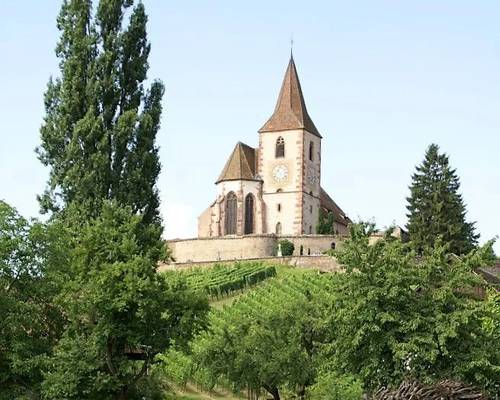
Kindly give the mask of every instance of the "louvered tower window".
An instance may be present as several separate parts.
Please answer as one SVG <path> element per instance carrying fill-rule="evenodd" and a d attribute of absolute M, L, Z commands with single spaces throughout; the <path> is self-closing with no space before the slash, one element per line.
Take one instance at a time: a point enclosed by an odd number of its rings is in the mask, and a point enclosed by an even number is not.
<path fill-rule="evenodd" d="M 277 158 L 281 158 L 285 157 L 285 143 L 283 137 L 279 136 L 276 142 L 275 157 Z"/>

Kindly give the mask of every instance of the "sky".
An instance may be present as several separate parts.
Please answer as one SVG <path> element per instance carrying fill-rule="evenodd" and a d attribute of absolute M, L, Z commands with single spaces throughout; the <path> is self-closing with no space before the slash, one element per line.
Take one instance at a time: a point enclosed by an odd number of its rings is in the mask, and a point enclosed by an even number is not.
<path fill-rule="evenodd" d="M 166 87 L 162 125 L 157 137 L 163 169 L 158 181 L 166 238 L 196 237 L 198 215 L 216 198 L 215 182 L 235 144 L 240 141 L 252 146 L 258 146 L 258 130 L 272 113 L 290 54 L 290 39 L 293 34 L 293 52 L 309 113 L 322 136 L 322 185 L 352 219 L 374 220 L 380 227 L 406 224 L 406 204 L 411 176 L 429 144 L 436 143 L 447 153 L 461 180 L 461 191 L 467 206 L 469 220 L 475 221 L 483 242 L 500 234 L 500 24 L 500 2 L 496 0 L 342 1 L 180 1 L 144 0 L 149 19 L 148 29 L 151 46 L 149 79 L 161 79 Z M 26 2 L 2 1 L 0 9 L 0 198 L 15 206 L 23 216 L 37 217 L 39 210 L 36 197 L 45 187 L 48 171 L 37 159 L 34 150 L 39 143 L 39 129 L 44 116 L 43 96 L 49 77 L 58 75 L 58 61 L 53 51 L 59 36 L 55 21 L 61 2 L 53 0 Z M 500 242 L 494 247 L 500 255 Z"/>

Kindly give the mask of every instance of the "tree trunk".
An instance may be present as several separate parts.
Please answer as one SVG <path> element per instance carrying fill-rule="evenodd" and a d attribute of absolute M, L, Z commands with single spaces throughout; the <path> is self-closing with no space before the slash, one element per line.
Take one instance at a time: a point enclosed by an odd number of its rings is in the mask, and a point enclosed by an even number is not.
<path fill-rule="evenodd" d="M 128 400 L 128 387 L 126 386 L 124 387 L 122 387 L 119 392 L 115 395 L 115 400 Z"/>
<path fill-rule="evenodd" d="M 279 389 L 276 387 L 272 387 L 265 385 L 267 386 L 263 386 L 265 390 L 266 389 L 273 397 L 273 400 L 280 400 Z"/>

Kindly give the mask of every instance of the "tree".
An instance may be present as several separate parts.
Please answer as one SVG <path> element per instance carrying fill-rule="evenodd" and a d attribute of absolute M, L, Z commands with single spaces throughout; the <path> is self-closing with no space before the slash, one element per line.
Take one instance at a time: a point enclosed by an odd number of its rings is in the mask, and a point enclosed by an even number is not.
<path fill-rule="evenodd" d="M 63 251 L 65 242 L 59 237 L 60 231 L 55 225 L 50 226 L 34 221 L 29 221 L 20 216 L 17 211 L 4 202 L 0 200 L 0 321 L 0 399 L 21 399 L 39 398 L 42 373 L 45 357 L 50 354 L 61 333 L 64 320 L 62 310 L 53 303 L 58 291 L 60 284 L 53 273 L 65 259 Z"/>
<path fill-rule="evenodd" d="M 211 374 L 211 382 L 223 378 L 239 390 L 247 388 L 256 391 L 265 390 L 276 400 L 281 398 L 280 390 L 286 387 L 296 393 L 299 398 L 305 398 L 307 388 L 313 384 L 320 364 L 320 348 L 323 343 L 328 342 L 328 327 L 325 323 L 326 300 L 318 295 L 308 292 L 307 298 L 286 295 L 276 306 L 254 313 L 250 309 L 245 312 L 231 315 L 222 326 L 211 327 L 194 341 L 193 348 L 195 362 Z M 278 299 L 268 299 L 274 301 Z"/>
<path fill-rule="evenodd" d="M 491 243 L 462 257 L 452 256 L 446 251 L 447 247 L 438 242 L 435 247 L 417 258 L 416 253 L 407 249 L 406 245 L 396 240 L 381 240 L 370 246 L 369 241 L 371 230 L 365 225 L 353 225 L 351 229 L 351 237 L 335 255 L 346 270 L 346 274 L 338 276 L 336 296 L 331 315 L 331 330 L 335 331 L 329 353 L 333 371 L 342 375 L 352 375 L 361 379 L 366 389 L 375 389 L 381 386 L 398 385 L 405 378 L 420 379 L 425 382 L 454 378 L 492 390 L 498 383 L 500 369 L 500 349 L 491 345 L 493 336 L 484 326 L 495 327 L 499 315 L 476 291 L 487 285 L 473 270 L 489 262 Z"/>
<path fill-rule="evenodd" d="M 83 220 L 98 216 L 104 201 L 113 199 L 122 206 L 127 206 L 142 218 L 141 223 L 145 228 L 141 238 L 144 243 L 153 242 L 161 237 L 158 191 L 155 185 L 161 168 L 155 139 L 160 125 L 161 105 L 164 88 L 161 82 L 155 81 L 147 91 L 143 88 L 147 76 L 150 47 L 146 32 L 147 17 L 142 1 L 133 7 L 134 0 L 101 0 L 94 13 L 91 0 L 65 0 L 57 20 L 57 25 L 62 35 L 55 51 L 60 60 L 60 77 L 50 80 L 45 95 L 45 118 L 41 130 L 41 145 L 37 150 L 40 161 L 51 169 L 46 191 L 39 199 L 43 210 L 61 214 L 69 204 L 75 203 Z"/>
<path fill-rule="evenodd" d="M 479 235 L 475 233 L 474 223 L 466 222 L 466 209 L 459 189 L 460 185 L 456 170 L 450 167 L 448 155 L 439 153 L 438 145 L 432 144 L 427 150 L 423 163 L 417 167 L 412 177 L 412 183 L 410 187 L 410 195 L 407 199 L 408 219 L 407 228 L 409 232 L 411 242 L 416 250 L 420 253 L 424 247 L 432 247 L 439 236 L 444 243 L 449 244 L 449 250 L 456 254 L 465 254 L 476 246 Z"/>
<path fill-rule="evenodd" d="M 318 220 L 318 223 L 316 229 L 317 234 L 321 234 L 330 235 L 336 234 L 334 227 L 334 216 L 333 212 L 324 210 L 325 209 L 321 208 L 320 209 Z"/>
<path fill-rule="evenodd" d="M 112 202 L 105 202 L 100 216 L 79 227 L 73 236 L 69 277 L 57 299 L 64 311 L 68 322 L 62 338 L 57 345 L 45 376 L 44 395 L 47 399 L 57 398 L 74 399 L 127 399 L 144 377 L 158 353 L 166 350 L 174 342 L 179 346 L 186 345 L 192 335 L 204 326 L 204 316 L 208 310 L 207 299 L 187 289 L 181 281 L 166 280 L 164 276 L 156 272 L 157 264 L 156 251 L 141 245 L 138 234 L 141 230 L 141 217 L 133 214 L 129 208 L 123 208 Z"/>

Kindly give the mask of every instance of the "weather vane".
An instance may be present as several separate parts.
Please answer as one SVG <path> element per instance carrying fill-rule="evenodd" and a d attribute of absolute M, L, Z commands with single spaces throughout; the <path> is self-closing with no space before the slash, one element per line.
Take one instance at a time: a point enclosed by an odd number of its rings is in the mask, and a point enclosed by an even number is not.
<path fill-rule="evenodd" d="M 293 55 L 293 45 L 294 43 L 293 34 L 292 32 L 290 39 L 290 43 L 291 55 Z"/>

